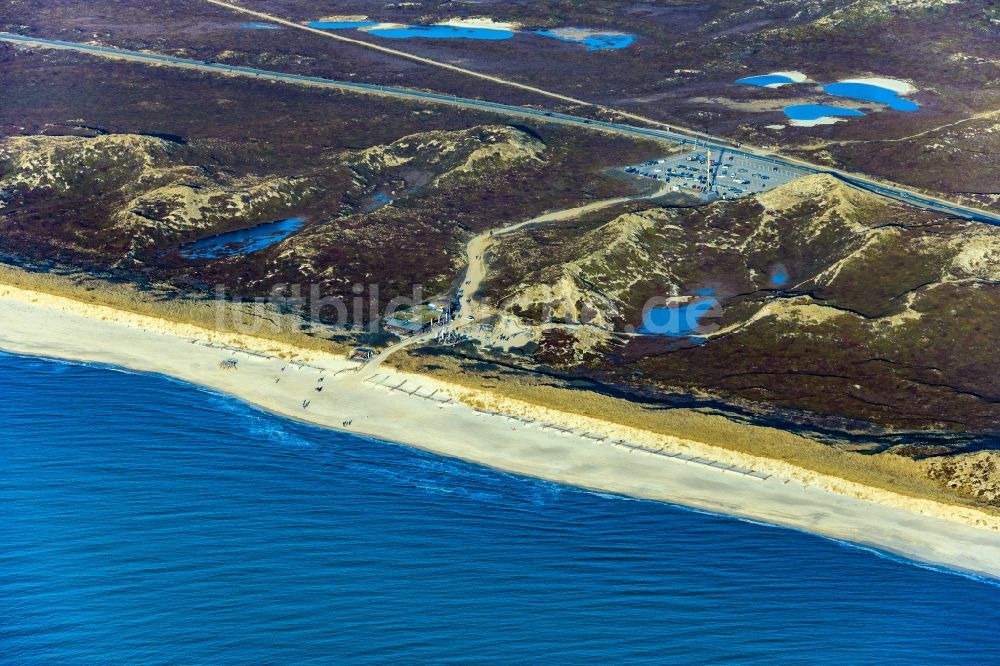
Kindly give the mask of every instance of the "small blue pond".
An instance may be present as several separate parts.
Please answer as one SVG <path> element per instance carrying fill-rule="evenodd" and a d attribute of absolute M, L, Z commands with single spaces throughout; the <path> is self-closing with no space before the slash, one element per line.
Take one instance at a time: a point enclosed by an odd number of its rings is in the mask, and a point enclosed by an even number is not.
<path fill-rule="evenodd" d="M 374 21 L 341 21 L 335 22 L 316 21 L 305 24 L 309 27 L 327 30 L 340 30 L 357 29 L 375 25 L 378 23 Z"/>
<path fill-rule="evenodd" d="M 774 74 L 762 75 L 742 78 L 737 80 L 736 83 L 740 84 L 765 87 L 777 84 L 788 84 L 795 83 L 794 79 L 784 75 Z"/>
<path fill-rule="evenodd" d="M 306 222 L 301 218 L 290 218 L 213 236 L 186 244 L 179 249 L 181 256 L 190 259 L 215 259 L 256 252 L 283 240 L 300 229 Z"/>
<path fill-rule="evenodd" d="M 909 100 L 900 97 L 896 91 L 871 84 L 839 82 L 826 85 L 823 89 L 827 93 L 834 96 L 885 104 L 895 110 L 905 112 L 913 112 L 920 109 L 919 105 Z"/>
<path fill-rule="evenodd" d="M 391 204 L 393 200 L 391 196 L 382 192 L 378 192 L 373 195 L 371 202 L 364 208 L 365 212 L 373 212 L 383 207 Z"/>
<path fill-rule="evenodd" d="M 779 265 L 772 269 L 769 279 L 769 285 L 772 287 L 780 287 L 785 285 L 789 281 L 790 276 L 786 268 Z"/>
<path fill-rule="evenodd" d="M 855 117 L 864 116 L 864 112 L 846 108 L 820 104 L 805 104 L 801 105 L 792 105 L 784 108 L 784 112 L 789 119 L 809 121 L 828 116 Z"/>
<path fill-rule="evenodd" d="M 241 25 L 242 29 L 253 30 L 278 30 L 282 29 L 281 26 L 275 24 L 263 22 L 246 22 Z"/>
<path fill-rule="evenodd" d="M 537 30 L 534 34 L 567 42 L 584 45 L 590 51 L 621 49 L 631 45 L 636 39 L 635 35 L 620 33 L 592 34 L 576 37 L 558 30 Z"/>
<path fill-rule="evenodd" d="M 687 336 L 696 332 L 699 326 L 700 319 L 717 307 L 718 301 L 713 298 L 704 298 L 684 306 L 655 308 L 649 310 L 644 316 L 643 325 L 639 332 L 645 334 L 678 337 Z"/>
<path fill-rule="evenodd" d="M 421 38 L 426 39 L 462 39 L 485 40 L 505 40 L 513 37 L 515 33 L 509 30 L 477 28 L 443 25 L 414 25 L 405 27 L 367 30 L 368 34 L 384 38 L 395 39 Z"/>

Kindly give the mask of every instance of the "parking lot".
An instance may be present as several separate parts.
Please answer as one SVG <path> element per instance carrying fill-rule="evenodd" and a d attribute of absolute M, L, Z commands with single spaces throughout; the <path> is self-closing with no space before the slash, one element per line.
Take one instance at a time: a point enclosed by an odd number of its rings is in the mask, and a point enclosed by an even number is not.
<path fill-rule="evenodd" d="M 712 149 L 709 163 L 709 150 L 697 149 L 627 167 L 625 171 L 635 177 L 656 180 L 670 184 L 673 191 L 691 194 L 705 201 L 721 199 L 735 199 L 767 191 L 805 174 L 794 168 L 776 164 L 751 156 Z"/>

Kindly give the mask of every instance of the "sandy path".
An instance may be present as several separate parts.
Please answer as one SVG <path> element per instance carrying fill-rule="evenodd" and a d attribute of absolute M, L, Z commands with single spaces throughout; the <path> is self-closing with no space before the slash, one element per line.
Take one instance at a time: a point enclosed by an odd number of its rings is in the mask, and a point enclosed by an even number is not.
<path fill-rule="evenodd" d="M 621 197 L 597 201 L 579 207 L 551 212 L 534 218 L 482 233 L 472 238 L 466 246 L 467 268 L 464 283 L 465 295 L 460 304 L 459 320 L 469 316 L 479 319 L 483 313 L 481 302 L 476 296 L 489 270 L 489 266 L 486 257 L 491 246 L 505 236 L 530 226 L 574 219 L 589 213 L 631 201 L 655 198 L 666 193 L 668 189 L 664 187 L 652 195 Z"/>
<path fill-rule="evenodd" d="M 477 294 L 489 270 L 487 255 L 490 248 L 504 236 L 531 226 L 574 219 L 589 213 L 631 201 L 653 199 L 666 193 L 669 189 L 665 186 L 651 195 L 630 196 L 601 200 L 577 207 L 547 213 L 534 218 L 482 233 L 470 239 L 466 246 L 467 268 L 463 283 L 464 295 L 460 302 L 460 309 L 456 317 L 456 328 L 461 328 L 461 321 L 473 321 L 491 313 L 482 304 Z M 474 320 L 468 320 L 469 315 Z"/>
<path fill-rule="evenodd" d="M 802 148 L 812 150 L 816 150 L 833 145 L 870 144 L 873 143 L 886 143 L 903 142 L 938 132 L 942 130 L 960 125 L 976 120 L 982 120 L 989 119 L 1000 116 L 1000 109 L 979 113 L 948 123 L 930 128 L 917 133 L 901 137 L 858 140 L 850 140 L 826 141 L 821 143 L 811 144 Z"/>
<path fill-rule="evenodd" d="M 37 293 L 0 287 L 0 348 L 12 352 L 97 362 L 168 375 L 222 391 L 275 413 L 329 427 L 340 427 L 349 420 L 353 432 L 409 445 L 512 472 L 603 491 L 671 502 L 793 527 L 894 552 L 907 557 L 1000 578 L 1000 531 L 968 524 L 980 512 L 897 497 L 894 503 L 870 501 L 832 490 L 808 475 L 792 474 L 761 479 L 616 445 L 601 437 L 621 437 L 646 446 L 659 446 L 711 457 L 718 450 L 690 442 L 536 408 L 527 422 L 496 414 L 485 414 L 457 401 L 445 404 L 423 396 L 452 400 L 464 390 L 423 377 L 382 369 L 377 377 L 357 379 L 348 360 L 315 354 L 304 366 L 264 354 L 251 354 L 220 346 L 209 346 L 190 336 L 192 328 Z M 237 370 L 221 369 L 220 361 L 237 358 Z M 765 465 L 768 461 L 743 457 L 751 463 Z M 568 432 L 555 431 L 553 424 L 564 426 Z M 396 392 L 384 387 L 405 385 Z"/>
<path fill-rule="evenodd" d="M 477 320 L 492 313 L 475 297 L 490 268 L 485 258 L 489 249 L 501 237 L 529 226 L 573 219 L 582 215 L 626 202 L 654 198 L 666 194 L 670 189 L 665 185 L 654 194 L 613 198 L 597 201 L 581 206 L 552 212 L 477 235 L 468 241 L 465 250 L 467 267 L 463 282 L 464 295 L 459 304 L 460 308 L 451 322 L 445 326 L 446 330 L 460 332 L 463 328 L 475 324 Z M 439 333 L 439 328 L 429 332 L 409 337 L 388 347 L 368 361 L 365 366 L 365 372 L 370 373 L 377 369 L 392 355 L 406 348 L 433 341 Z"/>

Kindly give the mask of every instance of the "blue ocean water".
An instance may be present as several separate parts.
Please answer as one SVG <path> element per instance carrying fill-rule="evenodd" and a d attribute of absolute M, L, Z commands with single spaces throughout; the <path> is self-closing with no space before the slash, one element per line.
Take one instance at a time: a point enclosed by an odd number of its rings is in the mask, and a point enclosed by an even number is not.
<path fill-rule="evenodd" d="M 263 249 L 283 240 L 293 233 L 301 229 L 305 222 L 303 218 L 291 218 L 262 224 L 205 238 L 183 245 L 179 250 L 181 255 L 189 259 L 213 259 L 252 253 Z"/>
<path fill-rule="evenodd" d="M 825 85 L 823 90 L 830 95 L 865 101 L 882 103 L 897 111 L 908 112 L 917 111 L 921 108 L 918 104 L 899 96 L 899 94 L 893 90 L 870 84 L 842 82 Z"/>
<path fill-rule="evenodd" d="M 0 354 L 4 399 L 0 401 L 0 661 L 6 664 L 185 663 L 415 663 L 433 660 L 457 663 L 686 663 L 989 664 L 1000 656 L 1000 587 L 985 581 L 927 568 L 809 535 L 646 501 L 624 499 L 522 478 L 368 439 L 327 431 L 262 413 L 236 400 L 165 378 Z"/>
<path fill-rule="evenodd" d="M 862 112 L 854 109 L 821 104 L 803 104 L 787 106 L 783 110 L 787 117 L 796 120 L 815 120 L 825 116 L 858 117 L 866 115 Z"/>

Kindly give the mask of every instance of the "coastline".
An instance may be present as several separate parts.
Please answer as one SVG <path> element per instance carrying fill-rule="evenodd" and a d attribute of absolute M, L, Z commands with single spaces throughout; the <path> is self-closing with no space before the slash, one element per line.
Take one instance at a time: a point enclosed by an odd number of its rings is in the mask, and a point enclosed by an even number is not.
<path fill-rule="evenodd" d="M 101 363 L 166 375 L 217 390 L 279 415 L 394 442 L 510 472 L 601 491 L 667 502 L 797 529 L 894 553 L 906 558 L 1000 579 L 1000 517 L 969 507 L 916 498 L 813 472 L 780 460 L 764 458 L 540 406 L 386 367 L 371 372 L 386 378 L 373 380 L 341 356 L 265 339 L 225 333 L 3 284 L 0 288 L 0 349 L 15 353 Z M 761 474 L 756 476 L 670 456 L 679 453 Z M 223 370 L 219 364 L 226 359 L 237 359 L 236 370 Z M 386 388 L 404 384 L 402 391 Z"/>

